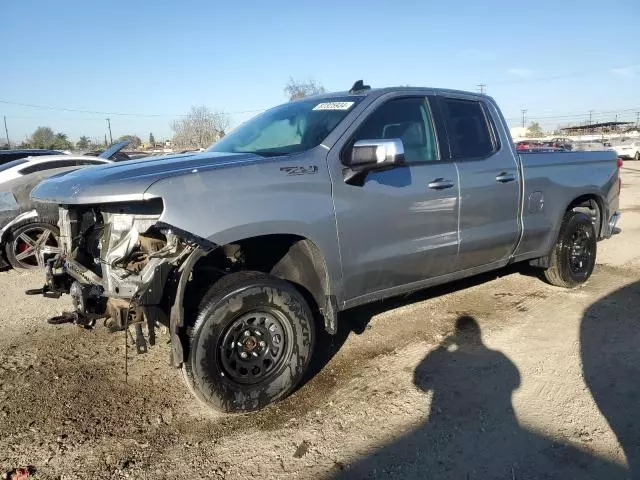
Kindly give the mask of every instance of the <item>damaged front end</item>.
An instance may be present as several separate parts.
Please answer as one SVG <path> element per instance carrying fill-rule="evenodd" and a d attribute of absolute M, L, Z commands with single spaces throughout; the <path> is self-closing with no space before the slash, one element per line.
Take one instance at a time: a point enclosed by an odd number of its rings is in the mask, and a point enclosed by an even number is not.
<path fill-rule="evenodd" d="M 142 326 L 146 324 L 149 334 L 149 343 L 154 344 L 156 324 L 168 325 L 175 287 L 179 280 L 178 269 L 189 255 L 208 246 L 205 240 L 195 238 L 159 221 L 163 208 L 161 198 L 147 201 L 118 204 L 61 206 L 59 212 L 60 238 L 62 253 L 47 264 L 47 280 L 43 292 L 48 295 L 70 294 L 76 311 L 71 314 L 73 322 L 84 325 L 93 325 L 97 319 L 104 318 L 106 326 L 113 331 L 124 330 L 130 325 L 135 326 L 138 351 L 146 351 L 146 343 L 142 337 Z"/>

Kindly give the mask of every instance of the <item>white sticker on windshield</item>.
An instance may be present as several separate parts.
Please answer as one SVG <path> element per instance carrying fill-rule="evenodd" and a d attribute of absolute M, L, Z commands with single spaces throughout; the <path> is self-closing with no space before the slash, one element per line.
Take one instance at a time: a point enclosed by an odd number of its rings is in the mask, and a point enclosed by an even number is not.
<path fill-rule="evenodd" d="M 348 110 L 355 102 L 324 102 L 326 103 L 321 103 L 315 106 L 312 110 Z"/>

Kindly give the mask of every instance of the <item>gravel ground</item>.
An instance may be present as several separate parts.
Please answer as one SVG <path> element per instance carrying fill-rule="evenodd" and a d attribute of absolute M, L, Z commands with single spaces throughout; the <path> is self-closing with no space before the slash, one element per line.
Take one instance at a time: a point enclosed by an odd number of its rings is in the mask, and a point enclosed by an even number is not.
<path fill-rule="evenodd" d="M 101 329 L 87 330 L 72 326 L 48 326 L 44 320 L 71 307 L 69 297 L 56 300 L 23 296 L 24 289 L 41 286 L 40 273 L 0 272 L 1 327 L 0 348 L 0 472 L 25 464 L 37 468 L 36 478 L 229 478 L 506 478 L 640 478 L 640 433 L 637 429 L 640 364 L 638 317 L 640 294 L 640 166 L 628 161 L 623 171 L 622 234 L 598 245 L 598 265 L 592 279 L 583 287 L 569 291 L 546 285 L 525 268 L 512 268 L 344 313 L 340 320 L 343 327 L 337 337 L 325 339 L 314 369 L 317 373 L 291 397 L 260 412 L 246 415 L 223 415 L 208 410 L 190 396 L 179 372 L 168 365 L 168 338 L 162 335 L 147 355 L 137 355 L 130 346 L 125 377 L 125 336 Z"/>

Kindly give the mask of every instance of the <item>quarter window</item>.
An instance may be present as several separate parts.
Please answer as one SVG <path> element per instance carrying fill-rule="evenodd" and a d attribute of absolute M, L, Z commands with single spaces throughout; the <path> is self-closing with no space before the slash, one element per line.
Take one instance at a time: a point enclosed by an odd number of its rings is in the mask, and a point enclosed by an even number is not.
<path fill-rule="evenodd" d="M 446 125 L 452 155 L 454 159 L 486 157 L 496 150 L 492 137 L 489 123 L 481 104 L 477 101 L 449 98 L 443 98 L 441 103 Z"/>
<path fill-rule="evenodd" d="M 419 97 L 392 100 L 377 108 L 364 122 L 357 130 L 354 136 L 354 141 L 362 140 L 399 139 L 403 142 L 406 163 L 420 163 L 438 160 L 438 149 L 432 121 L 426 98 Z"/>

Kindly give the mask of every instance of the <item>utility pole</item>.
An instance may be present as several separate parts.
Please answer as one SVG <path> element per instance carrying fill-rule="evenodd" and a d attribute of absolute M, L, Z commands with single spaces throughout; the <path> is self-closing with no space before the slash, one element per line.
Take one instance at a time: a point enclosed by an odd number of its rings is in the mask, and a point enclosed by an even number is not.
<path fill-rule="evenodd" d="M 636 131 L 639 128 L 640 124 L 640 112 L 636 112 Z"/>
<path fill-rule="evenodd" d="M 592 123 L 592 116 L 593 110 L 589 110 L 589 125 L 593 124 Z"/>
<path fill-rule="evenodd" d="M 4 117 L 4 123 L 5 131 L 6 135 L 7 145 L 10 150 L 11 147 L 8 132 L 6 117 L 5 115 Z"/>
<path fill-rule="evenodd" d="M 113 144 L 112 132 L 111 129 L 110 118 L 106 118 L 106 120 L 108 124 L 109 134 L 110 140 L 110 144 Z"/>
<path fill-rule="evenodd" d="M 486 92 L 486 84 L 477 84 L 479 94 L 485 94 Z"/>
<path fill-rule="evenodd" d="M 525 128 L 526 121 L 526 117 L 527 109 L 523 109 L 521 110 L 522 114 L 522 128 Z"/>

